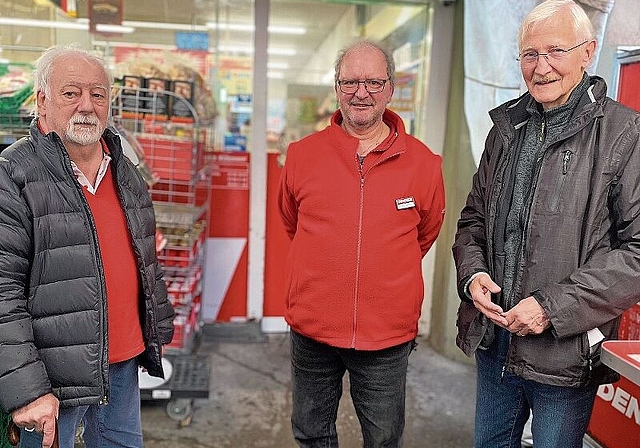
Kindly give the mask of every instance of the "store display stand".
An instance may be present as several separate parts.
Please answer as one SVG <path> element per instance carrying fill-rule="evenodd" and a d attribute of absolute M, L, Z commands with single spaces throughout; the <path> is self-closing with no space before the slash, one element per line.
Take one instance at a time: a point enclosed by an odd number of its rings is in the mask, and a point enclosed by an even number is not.
<path fill-rule="evenodd" d="M 156 215 L 157 228 L 161 235 L 157 240 L 159 260 L 163 268 L 170 299 L 176 311 L 174 322 L 175 330 L 173 341 L 165 348 L 166 357 L 162 359 L 166 374 L 165 381 L 154 379 L 142 372 L 140 378 L 141 400 L 168 400 L 166 411 L 168 416 L 182 425 L 190 424 L 196 398 L 209 398 L 209 367 L 208 356 L 194 354 L 202 329 L 201 313 L 205 242 L 209 218 L 211 164 L 209 162 L 213 139 L 213 126 L 200 120 L 192 104 L 170 91 L 118 86 L 114 90 L 112 113 L 114 126 L 140 157 L 140 165 L 148 181 Z M 181 112 L 179 117 L 171 117 L 171 109 Z"/>

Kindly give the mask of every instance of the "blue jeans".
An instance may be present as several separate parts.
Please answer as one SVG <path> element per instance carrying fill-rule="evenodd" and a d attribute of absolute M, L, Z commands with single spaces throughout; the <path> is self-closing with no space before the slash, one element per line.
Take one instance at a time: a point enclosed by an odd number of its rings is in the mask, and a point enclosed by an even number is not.
<path fill-rule="evenodd" d="M 475 448 L 520 448 L 523 429 L 531 411 L 533 415 L 532 426 L 532 434 L 535 448 L 583 448 L 582 440 L 589 422 L 596 393 L 597 387 L 575 388 L 549 385 L 525 379 L 507 372 L 502 375 L 511 334 L 500 327 L 496 332 L 496 338 L 488 350 L 480 350 L 476 351 L 477 373 L 477 394 L 475 428 Z"/>
<path fill-rule="evenodd" d="M 303 448 L 338 448 L 336 425 L 337 414 L 342 391 L 342 381 L 345 371 L 349 372 L 351 397 L 361 426 L 365 448 L 390 447 L 401 447 L 404 426 L 406 374 L 409 354 L 415 346 L 414 341 L 378 351 L 365 351 L 331 347 L 291 331 L 292 392 L 293 396 L 292 427 L 296 442 Z"/>
<path fill-rule="evenodd" d="M 85 424 L 83 436 L 87 448 L 109 448 L 114 447 L 143 448 L 140 408 L 140 396 L 138 382 L 138 365 L 135 358 L 121 363 L 110 364 L 109 369 L 110 394 L 108 405 L 89 405 L 59 409 L 58 429 L 60 448 L 73 448 L 76 430 L 81 421 Z M 42 448 L 42 435 L 35 432 L 27 432 L 22 429 L 20 448 Z"/>

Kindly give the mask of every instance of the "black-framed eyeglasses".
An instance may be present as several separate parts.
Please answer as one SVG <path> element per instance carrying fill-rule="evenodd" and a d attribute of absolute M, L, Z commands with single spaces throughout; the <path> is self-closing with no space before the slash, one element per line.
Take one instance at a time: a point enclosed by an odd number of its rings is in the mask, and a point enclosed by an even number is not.
<path fill-rule="evenodd" d="M 586 40 L 570 48 L 566 49 L 558 48 L 554 48 L 550 49 L 547 53 L 540 53 L 534 50 L 527 51 L 519 55 L 517 59 L 522 65 L 533 65 L 537 63 L 540 56 L 544 56 L 547 60 L 547 61 L 552 60 L 561 61 L 568 53 L 590 41 L 591 40 Z"/>
<path fill-rule="evenodd" d="M 390 80 L 388 79 L 374 79 L 356 80 L 354 79 L 338 80 L 337 83 L 341 92 L 347 94 L 354 94 L 358 89 L 360 84 L 363 84 L 365 89 L 369 93 L 379 93 L 384 89 L 386 82 Z"/>

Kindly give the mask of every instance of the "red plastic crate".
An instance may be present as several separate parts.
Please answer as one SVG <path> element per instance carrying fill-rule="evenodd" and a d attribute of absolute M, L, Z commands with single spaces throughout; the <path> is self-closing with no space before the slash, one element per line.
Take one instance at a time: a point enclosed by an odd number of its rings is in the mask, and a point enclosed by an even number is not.
<path fill-rule="evenodd" d="M 144 150 L 146 163 L 152 172 L 156 174 L 160 179 L 171 180 L 191 180 L 196 172 L 202 168 L 203 162 L 203 158 L 201 145 L 191 140 L 178 137 L 153 134 L 142 134 L 138 137 L 138 141 Z"/>
<path fill-rule="evenodd" d="M 201 305 L 201 301 L 198 296 L 187 308 L 178 308 L 177 313 L 174 319 L 174 335 L 171 343 L 167 345 L 167 348 L 179 350 L 184 350 L 188 348 L 192 342 L 198 328 L 198 317 Z"/>

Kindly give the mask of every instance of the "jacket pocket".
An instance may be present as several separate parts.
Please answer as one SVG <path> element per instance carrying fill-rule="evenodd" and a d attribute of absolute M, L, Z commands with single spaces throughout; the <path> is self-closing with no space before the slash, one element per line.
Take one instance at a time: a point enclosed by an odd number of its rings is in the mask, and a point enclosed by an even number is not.
<path fill-rule="evenodd" d="M 458 329 L 456 340 L 457 345 L 467 356 L 471 357 L 482 341 L 487 327 L 485 317 L 475 307 L 472 303 L 462 301 L 458 310 L 456 325 Z"/>
<path fill-rule="evenodd" d="M 550 208 L 553 212 L 557 211 L 561 195 L 566 178 L 569 172 L 570 166 L 571 161 L 573 154 L 570 150 L 564 150 L 563 153 L 559 174 L 557 179 L 556 184 L 550 204 Z"/>

